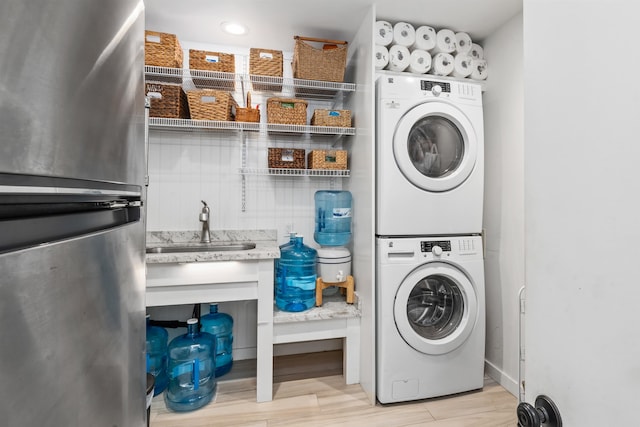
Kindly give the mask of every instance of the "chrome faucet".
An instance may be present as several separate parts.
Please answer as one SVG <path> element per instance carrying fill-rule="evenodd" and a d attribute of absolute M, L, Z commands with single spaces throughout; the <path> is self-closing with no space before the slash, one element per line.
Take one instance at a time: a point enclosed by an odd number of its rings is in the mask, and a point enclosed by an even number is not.
<path fill-rule="evenodd" d="M 201 240 L 199 241 L 202 243 L 211 243 L 209 222 L 210 216 L 210 209 L 207 204 L 204 200 L 202 200 L 203 206 L 202 210 L 199 216 L 199 221 L 202 222 Z"/>

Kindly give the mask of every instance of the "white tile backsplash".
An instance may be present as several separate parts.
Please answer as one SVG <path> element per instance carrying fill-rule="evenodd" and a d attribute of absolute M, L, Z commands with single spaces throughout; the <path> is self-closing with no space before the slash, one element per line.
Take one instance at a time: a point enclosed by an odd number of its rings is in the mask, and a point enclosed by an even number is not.
<path fill-rule="evenodd" d="M 150 129 L 148 213 L 148 231 L 174 231 L 199 229 L 201 225 L 198 218 L 202 206 L 201 200 L 207 201 L 211 209 L 211 229 L 278 229 L 278 241 L 282 243 L 287 240 L 289 231 L 295 231 L 304 235 L 305 244 L 317 247 L 313 240 L 314 220 L 314 195 L 317 190 L 342 188 L 342 179 L 322 177 L 245 176 L 245 212 L 242 211 L 242 176 L 237 172 L 242 163 L 241 150 L 242 144 L 240 133 L 231 131 L 163 131 Z M 247 167 L 267 168 L 267 147 L 289 147 L 311 149 L 331 148 L 333 137 L 298 135 L 275 135 L 245 131 L 247 150 Z"/>

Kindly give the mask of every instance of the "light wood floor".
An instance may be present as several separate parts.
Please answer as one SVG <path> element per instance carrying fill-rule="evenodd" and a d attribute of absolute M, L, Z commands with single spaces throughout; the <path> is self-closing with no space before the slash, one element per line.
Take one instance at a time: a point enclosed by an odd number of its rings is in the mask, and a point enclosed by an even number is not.
<path fill-rule="evenodd" d="M 151 427 L 179 427 L 231 426 L 254 427 L 293 426 L 305 427 L 325 426 L 380 426 L 389 427 L 412 426 L 441 427 L 517 427 L 516 413 L 517 399 L 487 376 L 483 390 L 446 397 L 389 405 L 370 405 L 367 397 L 359 385 L 345 385 L 342 375 L 342 351 L 302 355 L 278 357 L 274 362 L 274 400 L 270 402 L 255 403 L 255 378 L 251 373 L 252 368 L 255 376 L 255 361 L 234 362 L 234 369 L 219 382 L 216 396 L 213 402 L 198 410 L 186 413 L 174 413 L 166 409 L 162 394 L 153 399 L 151 411 Z"/>

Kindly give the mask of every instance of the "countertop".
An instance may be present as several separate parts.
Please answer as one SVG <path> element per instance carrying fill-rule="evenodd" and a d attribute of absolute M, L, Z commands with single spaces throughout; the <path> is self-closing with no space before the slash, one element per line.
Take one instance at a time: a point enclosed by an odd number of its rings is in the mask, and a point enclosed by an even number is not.
<path fill-rule="evenodd" d="M 256 244 L 256 248 L 248 250 L 207 252 L 160 253 L 156 254 L 152 253 L 146 255 L 147 264 L 228 261 L 272 259 L 280 257 L 279 245 L 277 243 L 277 230 L 212 230 L 210 234 L 212 243 L 218 244 L 223 243 L 230 243 L 251 242 Z M 147 231 L 146 236 L 146 247 L 169 246 L 182 246 L 190 244 L 198 244 L 200 240 L 200 231 Z"/>
<path fill-rule="evenodd" d="M 361 317 L 361 306 L 360 301 L 357 295 L 353 304 L 347 304 L 344 295 L 337 294 L 333 295 L 323 296 L 323 305 L 319 307 L 314 307 L 308 310 L 301 312 L 288 312 L 280 310 L 274 304 L 274 316 L 273 320 L 274 324 L 294 322 L 322 320 Z"/>

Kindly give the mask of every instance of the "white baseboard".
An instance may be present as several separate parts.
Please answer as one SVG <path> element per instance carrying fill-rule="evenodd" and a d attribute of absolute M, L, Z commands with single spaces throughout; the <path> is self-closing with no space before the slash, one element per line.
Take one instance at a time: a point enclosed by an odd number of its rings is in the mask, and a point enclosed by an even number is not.
<path fill-rule="evenodd" d="M 246 348 L 234 348 L 232 353 L 234 361 L 235 360 L 239 360 L 256 359 L 257 357 L 257 352 L 256 347 L 250 347 Z"/>
<path fill-rule="evenodd" d="M 286 355 L 310 353 L 329 351 L 342 349 L 343 338 L 339 338 L 335 339 L 331 339 L 323 340 L 281 344 L 274 345 L 274 356 L 282 356 Z"/>
<path fill-rule="evenodd" d="M 331 339 L 316 341 L 311 341 L 294 343 L 278 344 L 274 346 L 274 356 L 280 356 L 296 354 L 312 353 L 342 349 L 342 338 Z M 248 347 L 244 348 L 233 348 L 233 359 L 237 360 L 256 359 L 257 352 L 255 347 Z"/>
<path fill-rule="evenodd" d="M 519 396 L 518 380 L 512 378 L 499 368 L 497 366 L 486 360 L 485 361 L 485 373 L 497 382 L 514 396 L 517 397 Z"/>

